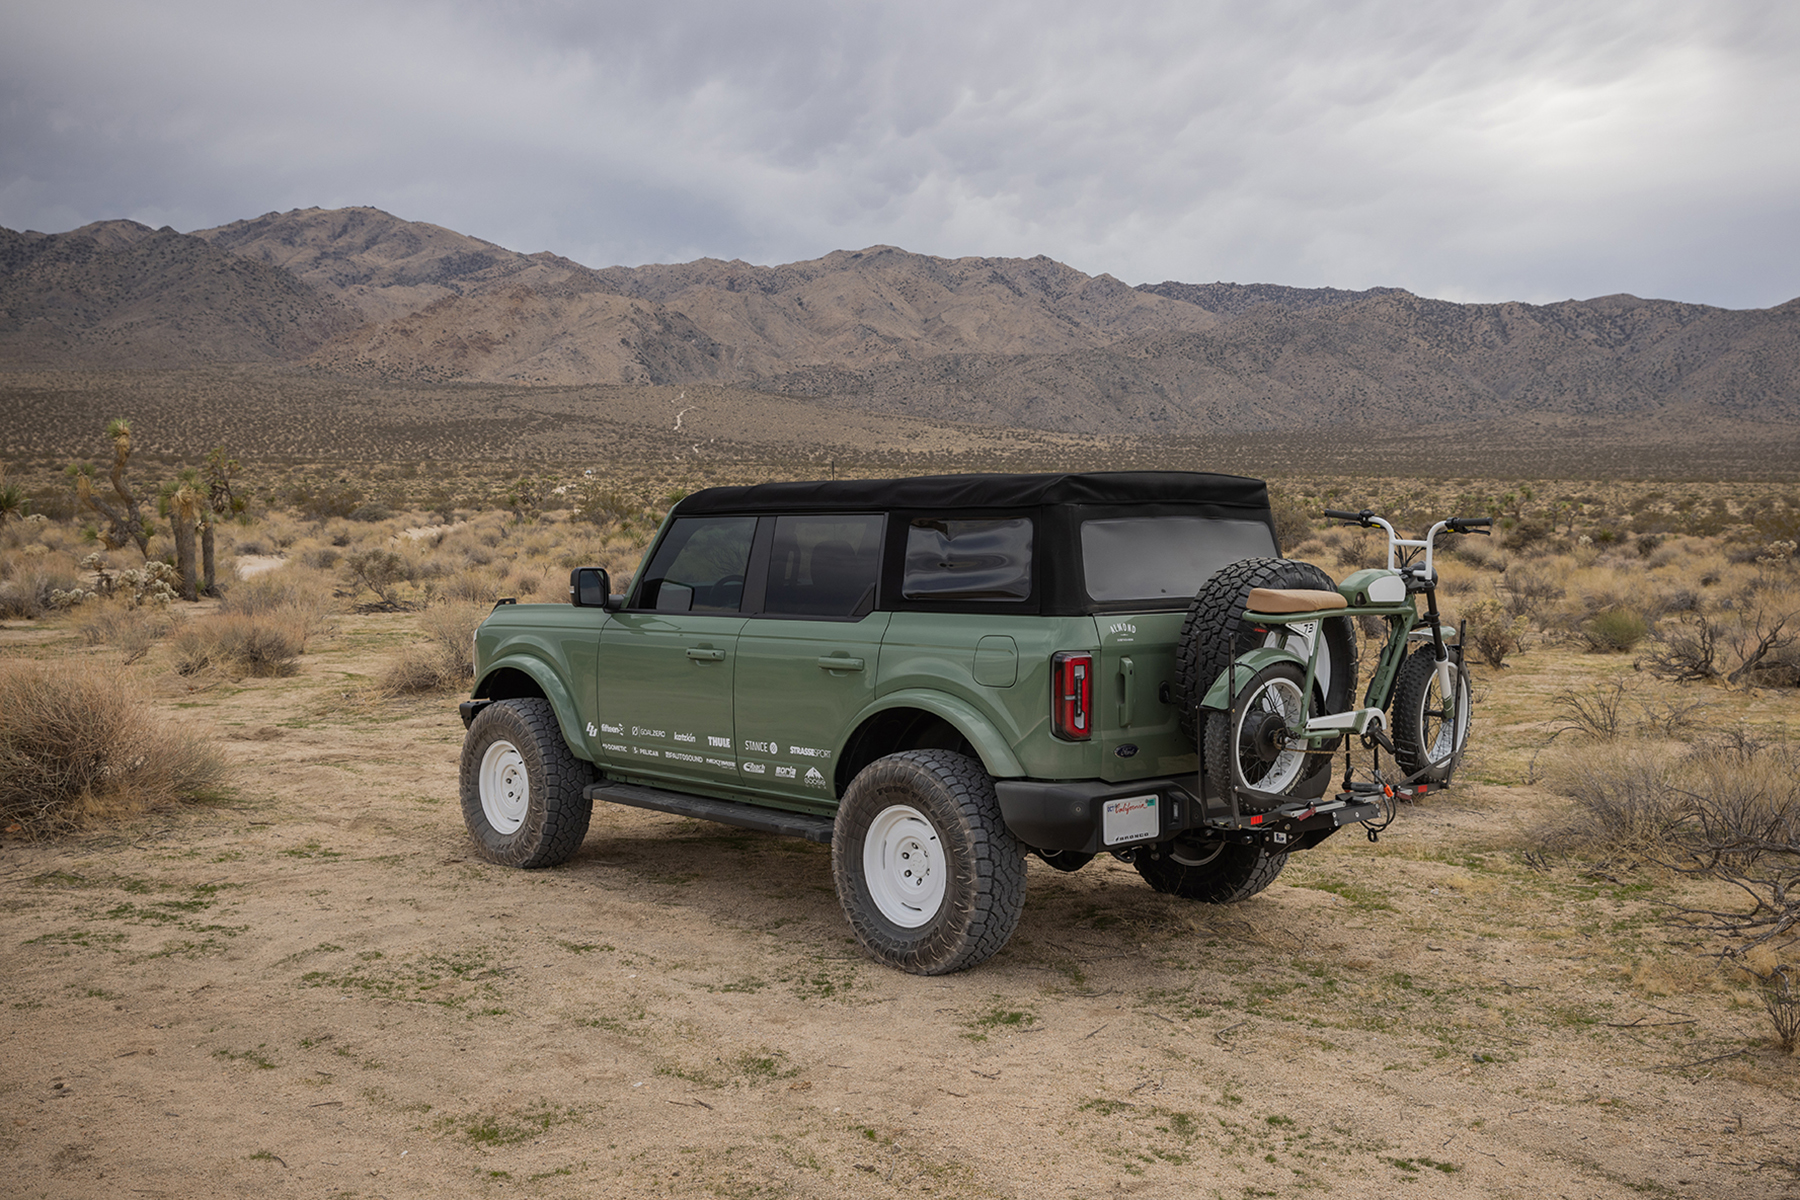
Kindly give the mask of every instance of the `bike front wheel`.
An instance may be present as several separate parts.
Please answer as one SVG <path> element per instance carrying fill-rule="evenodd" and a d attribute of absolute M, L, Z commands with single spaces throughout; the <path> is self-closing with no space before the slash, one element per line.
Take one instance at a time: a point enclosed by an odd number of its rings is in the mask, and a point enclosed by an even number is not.
<path fill-rule="evenodd" d="M 1404 661 L 1397 679 L 1391 715 L 1393 739 L 1398 766 L 1415 782 L 1448 784 L 1466 747 L 1471 723 L 1471 697 L 1467 674 L 1452 662 L 1452 683 L 1448 693 L 1440 684 L 1434 650 L 1429 646 L 1420 648 Z"/>
<path fill-rule="evenodd" d="M 1302 785 L 1316 780 L 1314 756 L 1306 754 L 1304 741 L 1292 738 L 1291 731 L 1304 725 L 1308 716 L 1320 712 L 1316 694 L 1310 707 L 1303 698 L 1304 672 L 1293 663 L 1277 662 L 1256 672 L 1242 689 L 1232 711 L 1207 713 L 1203 759 L 1209 771 L 1228 772 L 1229 785 L 1239 791 L 1248 789 L 1281 796 L 1302 795 Z"/>

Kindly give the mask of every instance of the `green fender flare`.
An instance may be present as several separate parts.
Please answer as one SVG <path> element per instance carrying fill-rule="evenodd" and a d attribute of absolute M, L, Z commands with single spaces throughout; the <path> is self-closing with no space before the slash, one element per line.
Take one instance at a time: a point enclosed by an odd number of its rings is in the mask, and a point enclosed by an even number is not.
<path fill-rule="evenodd" d="M 976 706 L 953 696 L 925 689 L 906 689 L 884 695 L 856 716 L 850 727 L 858 728 L 870 718 L 884 711 L 902 708 L 919 709 L 940 717 L 959 731 L 973 746 L 988 774 L 996 778 L 1022 778 L 1026 773 L 1007 741 L 992 725 Z"/>
<path fill-rule="evenodd" d="M 1275 662 L 1289 662 L 1305 672 L 1307 663 L 1289 651 L 1276 647 L 1258 647 L 1247 652 L 1235 660 L 1233 666 L 1219 676 L 1200 703 L 1200 707 L 1222 711 L 1230 708 L 1232 698 L 1229 688 L 1235 670 L 1235 680 L 1241 684 L 1247 681 L 1259 671 Z"/>
<path fill-rule="evenodd" d="M 535 681 L 555 711 L 565 743 L 576 756 L 585 760 L 589 760 L 588 741 L 580 722 L 575 703 L 555 666 L 544 658 L 515 651 L 489 664 L 484 679 L 506 669 L 518 670 Z"/>

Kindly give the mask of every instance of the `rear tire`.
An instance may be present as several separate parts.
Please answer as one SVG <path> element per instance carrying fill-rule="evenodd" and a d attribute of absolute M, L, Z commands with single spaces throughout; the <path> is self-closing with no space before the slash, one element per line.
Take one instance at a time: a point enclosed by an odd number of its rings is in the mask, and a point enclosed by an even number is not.
<path fill-rule="evenodd" d="M 1472 715 L 1470 689 L 1466 673 L 1453 660 L 1455 709 L 1452 719 L 1447 719 L 1445 699 L 1437 680 L 1434 648 L 1422 647 L 1405 660 L 1398 675 L 1391 714 L 1397 765 L 1415 781 L 1441 785 L 1449 783 L 1467 745 Z"/>
<path fill-rule="evenodd" d="M 480 857 L 498 864 L 523 868 L 549 867 L 567 861 L 580 848 L 591 818 L 592 802 L 582 796 L 592 773 L 590 765 L 574 756 L 565 743 L 552 705 L 542 698 L 518 698 L 494 702 L 481 709 L 469 726 L 462 753 L 460 776 L 461 803 L 465 821 Z"/>
<path fill-rule="evenodd" d="M 1176 681 L 1180 723 L 1184 735 L 1200 749 L 1202 770 L 1211 770 L 1202 737 L 1205 720 L 1199 717 L 1199 702 L 1232 661 L 1251 649 L 1272 642 L 1273 634 L 1261 633 L 1242 619 L 1251 589 L 1260 587 L 1336 590 L 1333 579 L 1314 564 L 1278 558 L 1244 559 L 1219 570 L 1200 587 L 1188 610 L 1177 645 Z M 1321 658 L 1322 712 L 1340 712 L 1352 707 L 1356 693 L 1357 657 L 1355 623 L 1350 617 L 1330 617 L 1320 622 L 1325 645 Z M 1330 775 L 1330 757 L 1321 754 L 1307 782 L 1316 784 L 1318 775 Z"/>
<path fill-rule="evenodd" d="M 1141 851 L 1133 864 L 1155 891 L 1205 903 L 1232 903 L 1252 897 L 1269 886 L 1284 867 L 1288 856 L 1286 852 L 1273 852 L 1260 845 L 1243 845 L 1216 838 L 1188 837 L 1158 848 L 1161 856 L 1153 859 Z"/>
<path fill-rule="evenodd" d="M 1283 735 L 1296 724 L 1320 712 L 1316 689 L 1310 705 L 1303 705 L 1304 672 L 1292 662 L 1274 662 L 1251 675 L 1242 688 L 1231 711 L 1208 711 L 1203 743 L 1204 758 L 1215 777 L 1223 777 L 1233 789 L 1253 789 L 1283 797 L 1317 795 L 1307 789 L 1329 775 L 1331 756 L 1306 753 L 1304 742 L 1290 749 Z"/>
<path fill-rule="evenodd" d="M 880 758 L 857 774 L 840 802 L 832 838 L 832 869 L 841 905 L 865 951 L 882 963 L 918 975 L 939 975 L 976 966 L 1002 949 L 1022 916 L 1026 879 L 1024 850 L 1005 825 L 991 779 L 978 761 L 946 750 L 914 750 Z"/>

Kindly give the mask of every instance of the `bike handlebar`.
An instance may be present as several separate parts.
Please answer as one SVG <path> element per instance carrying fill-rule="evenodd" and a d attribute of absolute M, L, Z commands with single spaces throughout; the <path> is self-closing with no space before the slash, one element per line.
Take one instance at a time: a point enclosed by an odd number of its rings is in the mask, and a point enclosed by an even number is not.
<path fill-rule="evenodd" d="M 1374 510 L 1366 509 L 1356 512 L 1343 510 L 1325 509 L 1324 514 L 1327 518 L 1352 521 L 1364 526 L 1371 525 L 1371 519 L 1376 515 Z"/>
<path fill-rule="evenodd" d="M 1486 536 L 1491 536 L 1492 518 L 1451 518 L 1445 522 L 1447 528 L 1456 534 L 1478 532 Z"/>

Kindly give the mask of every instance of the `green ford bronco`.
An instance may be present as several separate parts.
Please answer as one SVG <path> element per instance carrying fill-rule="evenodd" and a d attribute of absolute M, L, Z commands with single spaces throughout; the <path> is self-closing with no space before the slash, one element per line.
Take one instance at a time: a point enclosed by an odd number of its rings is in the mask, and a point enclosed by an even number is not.
<path fill-rule="evenodd" d="M 574 570 L 568 606 L 501 603 L 480 627 L 461 769 L 462 810 L 480 855 L 497 863 L 530 868 L 564 863 L 581 846 L 596 799 L 828 842 L 838 896 L 861 944 L 882 963 L 928 975 L 969 968 L 1000 951 L 1021 917 L 1028 853 L 1061 870 L 1076 870 L 1103 852 L 1133 864 L 1153 889 L 1209 903 L 1241 900 L 1267 887 L 1289 854 L 1377 811 L 1371 804 L 1310 804 L 1328 788 L 1329 754 L 1296 773 L 1279 813 L 1248 813 L 1201 771 L 1202 699 L 1223 668 L 1267 630 L 1243 628 L 1250 589 L 1331 589 L 1318 568 L 1280 558 L 1264 483 L 1197 472 L 1131 472 L 777 483 L 699 491 L 672 508 L 625 596 L 613 595 L 604 569 Z M 1339 616 L 1311 624 L 1315 711 L 1343 710 L 1355 685 L 1355 624 Z"/>

